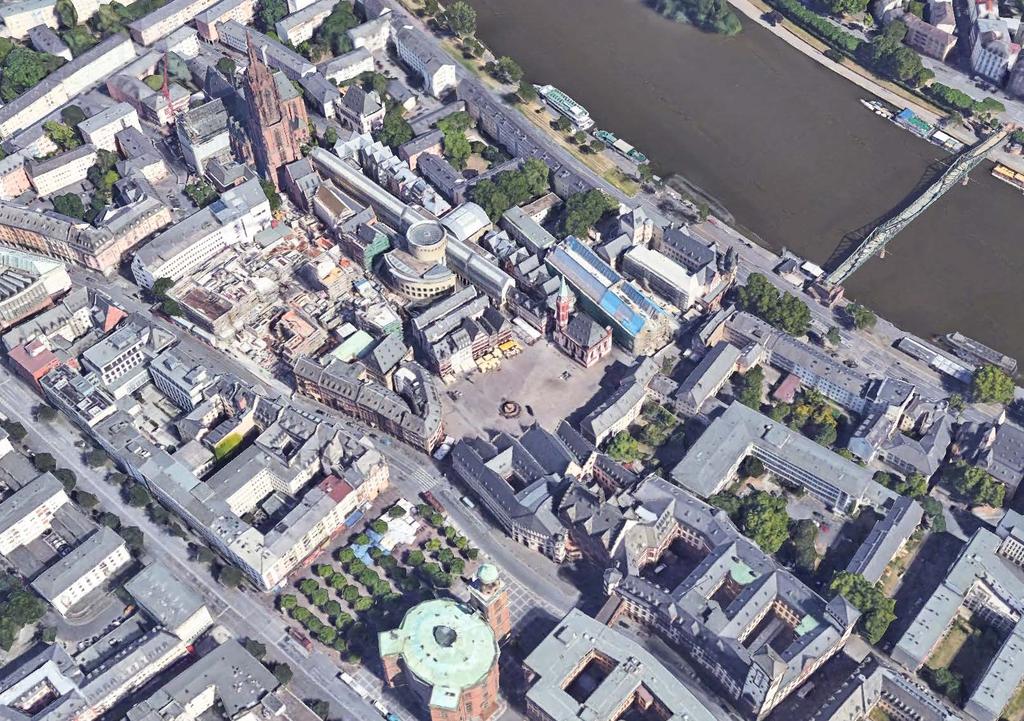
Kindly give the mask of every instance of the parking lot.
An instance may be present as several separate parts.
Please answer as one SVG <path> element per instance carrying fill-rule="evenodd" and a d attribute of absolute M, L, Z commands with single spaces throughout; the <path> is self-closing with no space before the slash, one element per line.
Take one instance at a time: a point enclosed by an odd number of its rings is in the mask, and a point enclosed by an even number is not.
<path fill-rule="evenodd" d="M 553 431 L 562 419 L 569 417 L 580 407 L 588 404 L 601 387 L 607 368 L 617 361 L 629 363 L 627 356 L 617 346 L 600 362 L 589 368 L 584 368 L 573 361 L 552 344 L 542 340 L 531 346 L 524 345 L 522 354 L 502 360 L 499 370 L 486 373 L 475 373 L 460 379 L 448 387 L 443 394 L 447 415 L 448 433 L 457 438 L 478 436 L 493 431 L 502 431 L 519 434 L 521 428 L 537 423 Z M 518 402 L 523 410 L 518 418 L 506 419 L 500 415 L 499 406 L 506 400 Z"/>

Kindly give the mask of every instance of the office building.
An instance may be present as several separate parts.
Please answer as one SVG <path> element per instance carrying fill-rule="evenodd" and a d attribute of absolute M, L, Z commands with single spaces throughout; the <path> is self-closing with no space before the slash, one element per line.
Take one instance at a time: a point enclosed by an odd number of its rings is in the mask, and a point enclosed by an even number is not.
<path fill-rule="evenodd" d="M 98 113 L 80 122 L 77 127 L 85 142 L 94 146 L 112 152 L 117 152 L 117 146 L 115 136 L 124 129 L 131 127 L 141 132 L 138 114 L 130 104 L 124 103 L 117 103 Z"/>
<path fill-rule="evenodd" d="M 404 26 L 394 31 L 393 42 L 397 55 L 407 67 L 421 79 L 423 89 L 435 98 L 439 98 L 450 90 L 455 88 L 457 81 L 455 66 L 450 60 L 438 58 L 433 49 L 421 32 L 409 26 Z"/>
<path fill-rule="evenodd" d="M 299 357 L 293 368 L 298 390 L 305 395 L 374 426 L 426 452 L 433 452 L 444 437 L 443 408 L 438 390 L 427 370 L 415 363 L 401 363 L 394 375 L 394 389 L 375 383 L 364 383 L 367 372 L 362 366 L 333 360 L 323 367 L 308 357 Z"/>
<path fill-rule="evenodd" d="M 213 619 L 200 594 L 185 582 L 169 567 L 159 562 L 154 562 L 133 577 L 123 587 L 138 606 L 157 624 L 187 643 L 192 643 L 213 624 Z"/>
<path fill-rule="evenodd" d="M 1003 539 L 985 528 L 976 530 L 938 586 L 924 602 L 892 651 L 892 658 L 914 672 L 927 661 L 955 621 L 963 614 L 971 615 L 976 623 L 992 628 L 1000 635 L 1001 643 L 990 657 L 978 660 L 985 666 L 975 687 L 965 690 L 964 710 L 979 721 L 996 721 L 1024 678 L 1024 666 L 1019 662 L 1024 649 L 1024 581 L 1018 559 L 1003 555 Z"/>
<path fill-rule="evenodd" d="M 158 688 L 146 699 L 130 708 L 127 713 L 127 721 L 189 721 L 213 714 L 223 714 L 227 718 L 242 721 L 260 721 L 283 716 L 285 705 L 274 693 L 280 684 L 266 666 L 251 655 L 239 641 L 233 639 L 224 642 L 198 659 Z"/>
<path fill-rule="evenodd" d="M 32 588 L 51 604 L 61 615 L 66 615 L 69 609 L 88 594 L 127 565 L 131 559 L 123 539 L 106 526 L 101 526 L 67 555 L 60 558 L 32 581 Z"/>
<path fill-rule="evenodd" d="M 44 160 L 30 160 L 25 164 L 31 182 L 40 198 L 51 195 L 70 186 L 79 184 L 86 180 L 88 171 L 96 162 L 96 147 L 86 144 Z"/>
<path fill-rule="evenodd" d="M 135 253 L 131 267 L 136 282 L 143 288 L 151 288 L 157 279 L 163 278 L 178 281 L 190 275 L 226 248 L 250 242 L 258 232 L 269 225 L 272 219 L 269 202 L 257 178 L 251 178 L 240 185 L 225 191 L 217 200 L 161 234 Z"/>
<path fill-rule="evenodd" d="M 16 491 L 0 503 L 0 554 L 7 555 L 14 550 L 31 542 L 50 529 L 56 511 L 69 501 L 63 486 L 55 477 L 45 472 Z"/>
<path fill-rule="evenodd" d="M 731 344 L 724 341 L 720 341 L 703 356 L 698 364 L 685 378 L 674 395 L 674 404 L 686 415 L 697 415 L 708 400 L 714 397 L 735 371 L 740 360 L 740 350 Z"/>
<path fill-rule="evenodd" d="M 536 425 L 518 439 L 501 431 L 490 442 L 483 439 L 459 440 L 450 453 L 453 470 L 502 529 L 513 540 L 560 563 L 568 558 L 571 552 L 564 526 L 555 514 L 555 503 L 568 483 L 567 477 L 582 473 L 575 457 L 562 440 Z"/>
<path fill-rule="evenodd" d="M 256 0 L 222 0 L 195 16 L 195 22 L 198 33 L 204 39 L 210 42 L 217 42 L 219 38 L 218 28 L 219 24 L 233 21 L 242 27 L 252 25 L 255 17 Z"/>
<path fill-rule="evenodd" d="M 708 427 L 671 471 L 673 481 L 704 499 L 722 490 L 734 478 L 740 463 L 749 455 L 761 460 L 765 467 L 780 479 L 806 488 L 808 492 L 839 513 L 852 513 L 861 505 L 879 506 L 896 497 L 895 493 L 874 482 L 870 470 L 840 456 L 801 434 L 740 403 L 732 403 Z"/>
<path fill-rule="evenodd" d="M 275 29 L 278 37 L 294 46 L 311 39 L 315 31 L 331 13 L 334 6 L 334 0 L 316 0 L 316 1 L 296 12 L 287 15 L 276 22 Z"/>
<path fill-rule="evenodd" d="M 572 522 L 570 532 L 583 553 L 610 567 L 605 573 L 605 589 L 609 594 L 609 624 L 622 614 L 642 624 L 683 652 L 734 705 L 754 718 L 763 718 L 843 646 L 860 614 L 840 595 L 827 602 L 780 566 L 734 527 L 724 512 L 707 505 L 674 484 L 653 474 L 631 489 L 612 493 L 575 487 L 561 501 L 560 516 Z M 684 578 L 667 584 L 645 569 L 663 564 L 684 564 Z"/>
<path fill-rule="evenodd" d="M 631 718 L 634 712 L 640 717 L 665 721 L 716 721 L 715 715 L 704 706 L 675 675 L 640 644 L 573 608 L 526 658 L 523 664 L 526 677 L 526 714 L 529 721 L 616 721 L 621 718 Z"/>

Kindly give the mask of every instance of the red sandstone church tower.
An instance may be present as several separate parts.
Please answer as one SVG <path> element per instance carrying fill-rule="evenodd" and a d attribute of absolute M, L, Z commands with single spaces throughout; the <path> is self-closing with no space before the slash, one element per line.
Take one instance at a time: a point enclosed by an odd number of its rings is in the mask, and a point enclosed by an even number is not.
<path fill-rule="evenodd" d="M 253 39 L 250 35 L 247 39 L 247 50 L 249 63 L 244 75 L 244 87 L 249 117 L 250 136 L 257 167 L 262 174 L 279 186 L 279 173 L 282 167 L 301 158 L 301 146 L 309 141 L 308 118 L 303 99 L 283 74 L 272 74 L 264 61 Z"/>

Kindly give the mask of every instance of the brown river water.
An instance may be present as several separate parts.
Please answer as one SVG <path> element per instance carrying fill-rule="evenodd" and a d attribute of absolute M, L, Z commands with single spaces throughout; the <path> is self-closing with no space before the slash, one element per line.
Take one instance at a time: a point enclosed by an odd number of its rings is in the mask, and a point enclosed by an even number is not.
<path fill-rule="evenodd" d="M 680 173 L 726 206 L 741 227 L 775 251 L 784 247 L 822 264 L 845 236 L 880 217 L 905 198 L 944 151 L 872 114 L 857 101 L 868 95 L 744 18 L 744 32 L 728 39 L 664 19 L 635 0 L 469 0 L 478 12 L 478 35 L 495 53 L 514 56 L 531 82 L 555 84 L 589 109 L 599 127 L 612 130 L 651 157 L 659 174 Z M 976 169 L 967 187 L 957 187 L 904 230 L 890 245 L 886 258 L 870 260 L 848 283 L 846 293 L 906 329 L 924 337 L 957 329 L 1024 361 L 1024 239 L 1020 230 L 1024 216 L 1024 199 L 1019 191 L 990 177 L 987 163 Z"/>

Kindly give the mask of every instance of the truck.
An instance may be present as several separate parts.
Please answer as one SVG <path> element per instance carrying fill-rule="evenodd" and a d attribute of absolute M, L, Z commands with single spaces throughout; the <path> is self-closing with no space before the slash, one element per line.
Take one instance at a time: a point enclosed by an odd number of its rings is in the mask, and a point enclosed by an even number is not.
<path fill-rule="evenodd" d="M 441 514 L 445 514 L 446 510 L 445 508 L 430 491 L 424 491 L 420 493 L 421 499 L 436 512 Z"/>
<path fill-rule="evenodd" d="M 308 652 L 312 652 L 313 648 L 313 644 L 310 638 L 293 628 L 288 628 L 288 634 Z"/>

